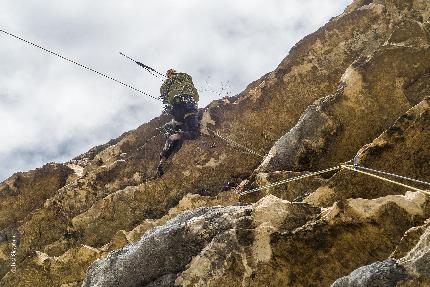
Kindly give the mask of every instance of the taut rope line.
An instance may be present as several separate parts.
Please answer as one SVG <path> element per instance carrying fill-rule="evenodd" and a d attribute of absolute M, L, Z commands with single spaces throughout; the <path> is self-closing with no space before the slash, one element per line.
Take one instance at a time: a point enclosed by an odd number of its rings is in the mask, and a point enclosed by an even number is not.
<path fill-rule="evenodd" d="M 342 169 L 343 168 L 350 170 L 367 175 L 385 181 L 401 186 L 405 187 L 409 189 L 417 191 L 427 195 L 430 195 L 430 192 L 417 188 L 413 187 L 409 185 L 398 182 L 384 177 L 380 176 L 358 169 L 353 166 L 349 165 L 342 165 Z M 429 184 L 430 186 L 429 182 L 425 184 Z"/>
<path fill-rule="evenodd" d="M 364 171 L 365 170 L 371 171 L 377 173 L 388 175 L 406 180 L 408 180 L 430 186 L 430 183 L 395 174 L 368 168 L 346 164 L 342 164 L 337 166 L 330 168 L 290 178 L 273 183 L 263 186 L 245 191 L 240 193 L 240 196 L 256 192 L 262 190 L 281 185 L 291 182 L 303 179 L 305 178 L 322 174 L 341 169 L 346 169 L 350 170 L 370 176 L 388 182 L 425 194 L 430 196 L 430 192 L 425 190 L 414 187 L 400 182 L 377 175 L 370 172 Z"/>
<path fill-rule="evenodd" d="M 406 180 L 430 186 L 430 183 L 428 182 L 423 181 L 415 179 L 409 177 L 403 176 L 388 172 L 376 170 L 376 169 L 367 168 L 362 166 L 356 165 L 353 166 L 356 168 L 360 168 L 358 169 L 366 170 L 372 172 L 390 176 Z"/>
<path fill-rule="evenodd" d="M 207 130 L 213 133 L 218 137 L 223 140 L 229 143 L 234 146 L 246 151 L 247 152 L 254 155 L 259 157 L 264 158 L 264 156 L 243 145 L 238 143 L 235 141 L 220 134 L 216 131 L 207 128 Z"/>
<path fill-rule="evenodd" d="M 59 54 L 49 50 L 34 43 L 8 32 L 1 29 L 0 28 L 0 32 L 10 36 L 30 45 L 40 49 L 64 60 L 74 64 L 80 67 L 95 73 L 103 77 L 113 81 L 121 85 L 131 89 L 137 92 L 150 97 L 156 100 L 161 101 L 160 99 L 140 90 L 132 86 L 114 78 L 103 73 L 97 71 L 92 68 L 89 67 L 81 64 L 75 61 L 65 57 Z"/>
<path fill-rule="evenodd" d="M 303 175 L 290 178 L 283 180 L 270 184 L 260 187 L 248 190 L 240 193 L 240 197 L 241 196 L 252 193 L 269 188 L 285 184 L 291 182 L 295 181 L 314 176 L 322 174 L 341 169 L 340 165 L 326 169 L 314 172 L 308 173 Z"/>
<path fill-rule="evenodd" d="M 0 29 L 0 32 L 17 39 L 25 43 L 35 47 L 55 56 L 78 66 L 115 82 L 121 85 L 131 89 L 137 92 L 150 97 L 158 101 L 162 100 L 158 97 L 153 96 L 143 91 L 123 82 L 89 67 L 79 63 L 73 60 L 63 56 L 59 54 L 34 43 L 20 37 L 4 30 Z M 222 136 L 216 132 L 212 131 L 219 137 L 224 140 L 230 143 L 247 151 L 247 152 L 260 157 L 264 157 L 263 156 L 252 150 L 232 140 Z M 164 77 L 165 76 L 152 68 L 145 68 L 154 76 L 159 77 L 155 74 L 151 73 L 151 70 Z M 133 61 L 138 62 L 122 53 L 120 54 Z"/>

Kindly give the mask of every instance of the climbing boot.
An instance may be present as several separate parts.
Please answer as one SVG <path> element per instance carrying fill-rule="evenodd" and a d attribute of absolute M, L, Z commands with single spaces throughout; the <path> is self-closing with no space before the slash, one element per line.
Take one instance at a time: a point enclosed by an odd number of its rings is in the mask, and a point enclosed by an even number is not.
<path fill-rule="evenodd" d="M 159 164 L 157 168 L 157 177 L 162 177 L 164 175 L 164 171 L 161 164 Z"/>

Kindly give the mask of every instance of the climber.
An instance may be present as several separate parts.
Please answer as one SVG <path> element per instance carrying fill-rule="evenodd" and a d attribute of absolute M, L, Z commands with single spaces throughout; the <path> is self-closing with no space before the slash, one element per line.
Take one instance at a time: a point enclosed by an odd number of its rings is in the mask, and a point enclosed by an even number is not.
<path fill-rule="evenodd" d="M 184 140 L 193 140 L 199 137 L 200 133 L 198 116 L 197 111 L 197 103 L 199 99 L 199 96 L 197 91 L 193 84 L 191 76 L 185 73 L 178 73 L 173 69 L 169 69 L 166 74 L 167 78 L 160 88 L 160 97 L 165 105 L 163 113 L 170 114 L 173 118 L 171 122 L 165 124 L 166 136 L 166 140 L 165 145 L 160 154 L 160 160 L 157 169 L 157 174 L 160 178 L 164 174 L 163 163 L 173 154 L 180 150 Z"/>

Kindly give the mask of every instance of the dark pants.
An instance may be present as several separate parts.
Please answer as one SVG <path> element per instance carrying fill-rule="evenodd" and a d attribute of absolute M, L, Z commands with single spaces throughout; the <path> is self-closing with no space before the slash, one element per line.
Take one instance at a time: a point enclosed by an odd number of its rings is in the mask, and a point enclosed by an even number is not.
<path fill-rule="evenodd" d="M 173 154 L 180 150 L 184 140 L 192 140 L 196 139 L 200 136 L 200 132 L 198 116 L 197 111 L 197 105 L 189 97 L 187 101 L 187 96 L 184 96 L 186 100 L 180 102 L 173 105 L 171 112 L 174 121 L 170 122 L 165 125 L 167 139 L 164 147 L 160 154 L 160 158 L 169 158 Z M 171 137 L 176 134 L 180 134 L 180 139 L 172 140 Z"/>

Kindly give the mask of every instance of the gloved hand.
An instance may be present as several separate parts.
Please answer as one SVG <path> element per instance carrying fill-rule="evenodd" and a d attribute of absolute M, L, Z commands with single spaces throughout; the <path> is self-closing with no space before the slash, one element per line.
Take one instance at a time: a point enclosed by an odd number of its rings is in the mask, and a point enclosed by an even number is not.
<path fill-rule="evenodd" d="M 170 115 L 172 110 L 172 106 L 170 105 L 165 105 L 162 112 L 163 115 Z"/>

